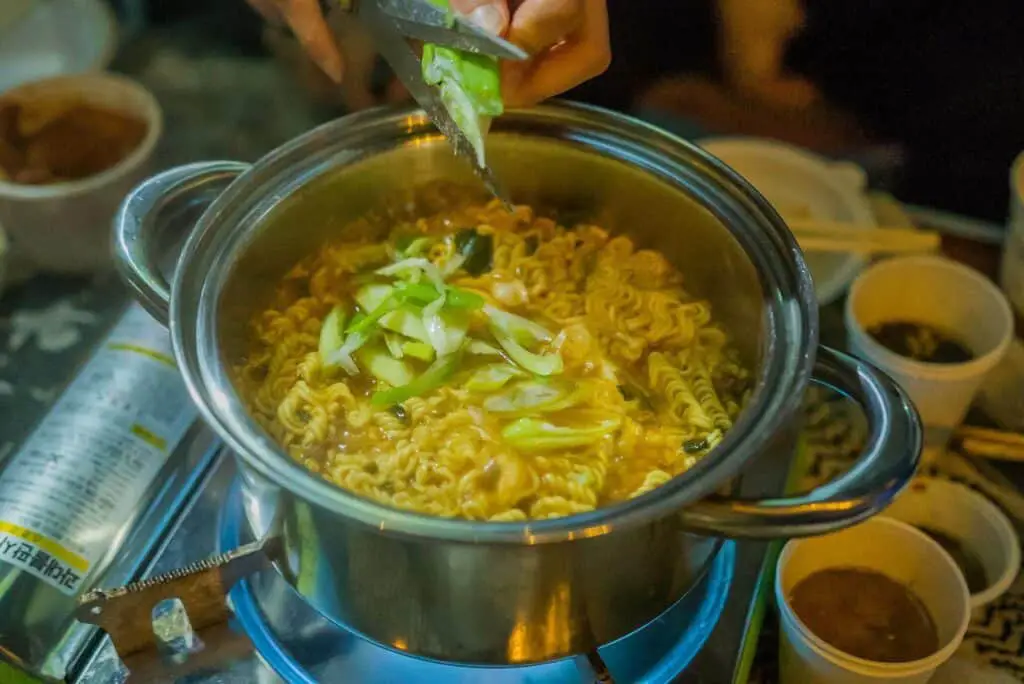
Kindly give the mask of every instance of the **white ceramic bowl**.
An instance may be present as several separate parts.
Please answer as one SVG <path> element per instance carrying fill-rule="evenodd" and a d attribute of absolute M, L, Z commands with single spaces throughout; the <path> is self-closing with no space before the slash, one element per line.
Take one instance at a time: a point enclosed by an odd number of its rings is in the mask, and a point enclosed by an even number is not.
<path fill-rule="evenodd" d="M 698 142 L 704 149 L 720 159 L 749 181 L 776 209 L 784 218 L 796 214 L 807 214 L 799 217 L 856 224 L 860 226 L 876 225 L 875 216 L 864 193 L 866 180 L 863 170 L 851 163 L 833 162 L 802 149 L 773 141 L 754 138 L 712 138 Z M 807 254 L 807 262 L 812 274 L 819 304 L 826 305 L 841 296 L 849 284 L 867 262 L 864 256 L 853 254 L 832 254 L 815 252 Z"/>
<path fill-rule="evenodd" d="M 1015 581 L 1021 565 L 1021 548 L 1015 529 L 1007 517 L 987 498 L 965 486 L 942 479 L 921 477 L 914 480 L 883 514 L 915 526 L 927 528 L 942 533 L 959 542 L 980 561 L 989 582 L 985 589 L 971 595 L 972 607 L 983 606 L 1002 595 Z"/>
<path fill-rule="evenodd" d="M 780 555 L 776 569 L 775 596 L 781 622 L 780 671 L 782 684 L 925 684 L 942 664 L 951 658 L 962 642 L 969 623 L 971 610 L 968 589 L 957 565 L 939 544 L 912 526 L 891 518 L 877 517 L 840 532 L 788 542 Z M 936 625 L 940 647 L 932 656 L 905 663 L 878 663 L 842 652 L 815 635 L 798 617 L 789 604 L 789 597 L 798 583 L 815 572 L 832 568 L 857 568 L 879 572 L 911 589 L 927 608 Z"/>
<path fill-rule="evenodd" d="M 141 142 L 131 153 L 112 168 L 84 179 L 51 185 L 24 185 L 0 181 L 0 222 L 10 238 L 13 258 L 21 259 L 40 270 L 67 273 L 89 273 L 111 265 L 110 233 L 113 216 L 126 194 L 150 174 L 149 161 L 162 132 L 163 120 L 160 108 L 154 97 L 143 87 L 130 79 L 107 73 L 91 73 L 53 78 L 22 85 L 4 95 L 29 98 L 36 95 L 69 94 L 98 105 L 134 115 L 147 122 L 147 133 Z"/>

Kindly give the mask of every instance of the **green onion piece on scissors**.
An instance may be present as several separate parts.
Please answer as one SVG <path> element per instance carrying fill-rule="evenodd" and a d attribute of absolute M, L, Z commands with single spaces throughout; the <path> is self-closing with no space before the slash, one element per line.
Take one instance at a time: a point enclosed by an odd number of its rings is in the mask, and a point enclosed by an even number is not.
<path fill-rule="evenodd" d="M 423 45 L 422 72 L 425 83 L 438 88 L 442 101 L 452 118 L 474 147 L 479 165 L 484 166 L 484 137 L 490 125 L 491 118 L 502 114 L 504 110 L 500 86 L 500 73 L 497 58 L 468 52 L 428 43 Z M 435 5 L 451 11 L 449 0 L 429 0 Z"/>

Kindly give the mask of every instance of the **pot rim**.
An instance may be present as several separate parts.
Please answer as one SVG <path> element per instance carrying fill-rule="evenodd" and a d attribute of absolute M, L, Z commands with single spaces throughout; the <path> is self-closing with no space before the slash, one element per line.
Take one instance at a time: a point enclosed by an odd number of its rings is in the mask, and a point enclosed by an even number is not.
<path fill-rule="evenodd" d="M 377 134 L 386 133 L 387 146 L 369 146 L 366 156 L 347 160 L 356 162 L 396 148 L 399 140 L 419 139 L 445 145 L 423 112 L 414 108 L 377 108 L 323 124 L 271 152 L 233 182 L 201 215 L 184 245 L 174 274 L 169 318 L 175 355 L 187 386 L 202 415 L 247 467 L 306 502 L 387 533 L 437 540 L 473 543 L 522 544 L 554 543 L 602 535 L 659 520 L 708 495 L 737 473 L 787 423 L 798 404 L 790 400 L 809 383 L 818 336 L 817 310 L 809 271 L 793 237 L 771 205 L 729 167 L 694 145 L 632 117 L 586 105 L 561 102 L 511 112 L 496 120 L 492 135 L 515 131 L 563 142 L 588 144 L 587 152 L 633 164 L 682 189 L 678 174 L 685 172 L 718 185 L 718 191 L 730 194 L 732 203 L 714 208 L 706 201 L 702 202 L 741 243 L 759 275 L 763 298 L 765 331 L 758 384 L 741 416 L 719 446 L 690 469 L 645 495 L 587 512 L 559 518 L 513 522 L 495 522 L 436 517 L 387 506 L 347 491 L 308 470 L 283 451 L 249 415 L 234 389 L 218 351 L 216 320 L 220 294 L 229 278 L 233 258 L 241 248 L 239 223 L 220 225 L 241 207 L 251 211 L 263 176 L 279 181 L 274 194 L 283 198 L 302 186 L 302 175 L 325 165 L 337 169 L 337 156 Z M 750 235 L 740 236 L 721 213 L 731 212 L 754 228 Z M 786 334 L 795 339 L 780 345 Z M 288 187 L 279 188 L 283 176 Z"/>

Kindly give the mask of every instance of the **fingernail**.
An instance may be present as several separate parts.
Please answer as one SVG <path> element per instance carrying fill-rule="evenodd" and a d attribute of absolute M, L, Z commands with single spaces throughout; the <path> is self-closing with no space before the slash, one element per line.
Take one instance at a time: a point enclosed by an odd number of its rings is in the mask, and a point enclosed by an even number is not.
<path fill-rule="evenodd" d="M 318 63 L 320 67 L 329 78 L 336 83 L 341 83 L 343 75 L 343 67 L 340 59 L 334 56 L 326 56 L 319 59 Z"/>
<path fill-rule="evenodd" d="M 481 28 L 493 34 L 497 35 L 501 34 L 505 27 L 503 15 L 499 9 L 493 5 L 485 4 L 475 9 L 468 15 L 468 19 Z"/>

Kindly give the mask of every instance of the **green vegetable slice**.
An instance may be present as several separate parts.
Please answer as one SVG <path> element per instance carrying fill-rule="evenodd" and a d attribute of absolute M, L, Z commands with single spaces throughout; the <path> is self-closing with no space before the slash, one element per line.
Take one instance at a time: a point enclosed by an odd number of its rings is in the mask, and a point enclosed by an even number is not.
<path fill-rule="evenodd" d="M 506 426 L 502 431 L 503 438 L 514 447 L 525 450 L 553 450 L 592 445 L 616 430 L 620 424 L 620 419 L 608 419 L 588 428 L 575 428 L 558 426 L 546 421 L 530 418 L 520 418 Z"/>
<path fill-rule="evenodd" d="M 411 305 L 404 305 L 384 316 L 380 320 L 381 327 L 417 341 L 429 344 L 430 339 L 424 326 L 419 310 Z"/>
<path fill-rule="evenodd" d="M 395 288 L 396 294 L 403 302 L 409 302 L 421 305 L 426 305 L 438 299 L 442 295 L 434 286 L 421 283 L 411 283 L 401 282 Z"/>
<path fill-rule="evenodd" d="M 403 341 L 400 335 L 392 332 L 384 332 L 384 338 L 385 344 L 388 351 L 395 359 L 402 359 L 405 355 L 403 347 Z"/>
<path fill-rule="evenodd" d="M 417 237 L 413 235 L 403 235 L 396 239 L 395 244 L 396 251 L 401 257 L 405 258 L 419 256 L 433 243 L 433 239 L 426 237 Z"/>
<path fill-rule="evenodd" d="M 461 351 L 447 356 L 440 357 L 422 374 L 403 386 L 398 386 L 388 390 L 375 393 L 371 399 L 371 404 L 375 406 L 387 406 L 404 402 L 410 398 L 423 395 L 443 385 L 451 376 L 457 368 L 462 358 Z"/>
<path fill-rule="evenodd" d="M 556 353 L 540 355 L 530 352 L 515 341 L 513 337 L 497 326 L 492 326 L 491 330 L 499 344 L 513 361 L 530 372 L 542 376 L 549 376 L 561 373 L 564 368 L 562 357 Z"/>
<path fill-rule="evenodd" d="M 343 345 L 346 314 L 340 305 L 336 305 L 325 318 L 321 328 L 319 340 L 319 352 L 322 362 L 325 366 L 330 365 L 329 360 Z"/>
<path fill-rule="evenodd" d="M 423 324 L 430 342 L 439 357 L 452 353 L 461 346 L 466 336 L 469 326 L 469 318 L 464 312 L 441 310 L 446 300 L 440 299 L 428 305 L 423 311 Z"/>
<path fill-rule="evenodd" d="M 393 358 L 385 348 L 378 344 L 365 346 L 357 352 L 357 357 L 362 366 L 379 381 L 382 381 L 393 387 L 404 386 L 412 382 L 415 376 L 408 364 L 400 360 Z"/>
<path fill-rule="evenodd" d="M 500 86 L 500 74 L 497 59 L 493 57 L 457 50 L 429 43 L 423 45 L 422 72 L 425 83 L 437 87 L 442 101 L 454 121 L 473 146 L 479 166 L 483 166 L 485 156 L 484 137 L 489 127 L 491 117 L 499 116 L 504 110 Z M 450 3 L 446 0 L 430 0 L 436 5 L 450 10 Z"/>
<path fill-rule="evenodd" d="M 374 309 L 362 317 L 354 317 L 350 323 L 346 331 L 349 335 L 358 334 L 367 334 L 376 328 L 378 321 L 386 315 L 397 309 L 400 305 L 398 298 L 391 296 L 382 302 Z"/>
<path fill-rule="evenodd" d="M 421 274 L 426 276 L 440 293 L 444 293 L 444 281 L 439 269 L 431 262 L 425 258 L 416 257 L 403 260 L 377 270 L 375 274 L 386 276 L 394 276 L 412 283 L 418 282 Z"/>
<path fill-rule="evenodd" d="M 420 342 L 407 342 L 403 343 L 402 348 L 404 354 L 420 360 L 429 362 L 434 360 L 435 356 L 435 352 L 432 346 L 425 342 Z"/>
<path fill-rule="evenodd" d="M 394 293 L 394 288 L 390 285 L 374 283 L 362 286 L 355 293 L 354 297 L 361 310 L 367 314 L 376 310 L 386 301 L 390 299 Z"/>
<path fill-rule="evenodd" d="M 502 310 L 490 305 L 486 305 L 483 310 L 492 323 L 492 327 L 502 331 L 506 336 L 510 337 L 520 344 L 530 345 L 539 342 L 551 341 L 553 337 L 552 333 L 542 326 L 522 317 Z"/>
<path fill-rule="evenodd" d="M 482 356 L 501 356 L 501 350 L 494 346 L 482 340 L 470 340 L 466 346 L 466 351 L 471 354 Z"/>
<path fill-rule="evenodd" d="M 466 388 L 475 392 L 491 392 L 501 389 L 512 379 L 526 375 L 523 371 L 507 363 L 498 363 L 476 370 L 466 383 Z"/>
<path fill-rule="evenodd" d="M 446 306 L 454 309 L 477 310 L 482 308 L 486 305 L 486 301 L 483 296 L 471 291 L 449 286 L 447 291 L 446 300 Z"/>
<path fill-rule="evenodd" d="M 523 413 L 552 412 L 566 409 L 579 403 L 581 398 L 568 383 L 560 382 L 520 381 L 512 385 L 500 393 L 488 397 L 483 403 L 484 408 L 494 413 Z"/>

